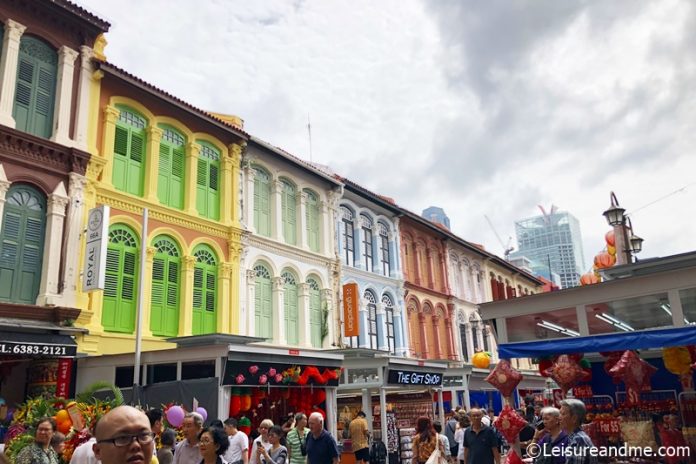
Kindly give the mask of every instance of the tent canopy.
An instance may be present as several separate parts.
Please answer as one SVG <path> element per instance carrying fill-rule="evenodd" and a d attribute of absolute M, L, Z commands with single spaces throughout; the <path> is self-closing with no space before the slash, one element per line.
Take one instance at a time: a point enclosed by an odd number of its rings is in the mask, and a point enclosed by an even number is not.
<path fill-rule="evenodd" d="M 590 353 L 639 349 L 658 348 L 696 344 L 696 327 L 691 326 L 687 327 L 615 333 L 595 336 L 573 337 L 558 339 L 502 344 L 498 345 L 498 354 L 500 359 L 521 358 L 529 358 L 572 353 Z"/>

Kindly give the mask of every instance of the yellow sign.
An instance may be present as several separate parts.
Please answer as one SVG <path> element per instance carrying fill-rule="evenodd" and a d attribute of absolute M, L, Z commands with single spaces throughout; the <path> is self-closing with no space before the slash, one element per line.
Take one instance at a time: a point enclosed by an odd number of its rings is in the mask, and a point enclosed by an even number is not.
<path fill-rule="evenodd" d="M 358 316 L 359 298 L 358 287 L 357 283 L 351 283 L 343 285 L 343 298 L 344 320 L 344 334 L 346 337 L 357 336 L 359 335 L 359 321 Z"/>

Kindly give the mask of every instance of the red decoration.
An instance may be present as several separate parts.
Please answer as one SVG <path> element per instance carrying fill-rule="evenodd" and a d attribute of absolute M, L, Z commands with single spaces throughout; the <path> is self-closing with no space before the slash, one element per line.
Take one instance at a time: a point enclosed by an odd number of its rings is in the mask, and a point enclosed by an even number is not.
<path fill-rule="evenodd" d="M 248 411 L 251 407 L 252 402 L 251 395 L 247 394 L 240 396 L 240 411 L 244 412 Z"/>
<path fill-rule="evenodd" d="M 253 365 L 248 368 L 248 369 L 251 375 L 256 375 L 257 371 L 258 373 L 259 368 L 257 365 Z"/>
<path fill-rule="evenodd" d="M 616 258 L 608 253 L 606 251 L 595 256 L 594 260 L 594 264 L 597 269 L 604 269 L 613 266 L 616 262 Z"/>
<path fill-rule="evenodd" d="M 492 372 L 487 376 L 485 380 L 499 390 L 504 397 L 510 397 L 517 386 L 523 378 L 522 374 L 511 366 L 509 361 L 505 359 L 501 359 Z"/>
<path fill-rule="evenodd" d="M 559 356 L 557 360 L 553 364 L 546 372 L 561 388 L 563 397 L 565 398 L 569 389 L 576 385 L 585 375 L 582 368 L 575 359 L 573 359 L 570 355 L 564 354 Z"/>
<path fill-rule="evenodd" d="M 514 443 L 522 429 L 527 423 L 513 408 L 506 404 L 497 418 L 494 422 L 494 425 L 499 432 L 504 436 L 509 443 Z"/>
<path fill-rule="evenodd" d="M 546 375 L 545 371 L 551 367 L 553 363 L 552 360 L 548 359 L 543 359 L 539 361 L 538 366 L 539 373 L 544 377 L 548 377 L 548 375 Z"/>
<path fill-rule="evenodd" d="M 234 417 L 238 415 L 240 413 L 241 403 L 241 398 L 237 395 L 233 395 L 230 400 L 230 404 L 229 413 L 230 417 Z"/>
<path fill-rule="evenodd" d="M 266 384 L 268 380 L 266 374 L 261 374 L 263 375 L 260 375 L 258 380 L 260 385 Z"/>
<path fill-rule="evenodd" d="M 506 464 L 524 464 L 524 462 L 517 454 L 514 450 L 515 449 L 511 449 L 507 455 L 506 458 Z"/>
<path fill-rule="evenodd" d="M 268 371 L 268 376 L 271 377 L 275 377 L 276 373 L 276 369 L 274 368 L 270 368 Z"/>
<path fill-rule="evenodd" d="M 599 283 L 599 278 L 594 273 L 590 272 L 590 273 L 583 274 L 580 279 L 580 282 L 581 286 L 589 285 Z"/>
<path fill-rule="evenodd" d="M 280 383 L 283 379 L 282 375 L 280 374 L 276 374 L 274 378 L 276 383 Z"/>
<path fill-rule="evenodd" d="M 609 230 L 605 235 L 605 240 L 607 244 L 608 245 L 614 247 L 616 246 L 614 230 Z"/>
<path fill-rule="evenodd" d="M 317 406 L 324 402 L 326 399 L 326 393 L 324 389 L 316 389 L 313 394 L 313 404 Z"/>
<path fill-rule="evenodd" d="M 242 384 L 245 380 L 245 376 L 242 374 L 238 374 L 235 378 L 235 382 L 238 384 Z"/>
<path fill-rule="evenodd" d="M 639 393 L 645 387 L 650 388 L 650 378 L 658 369 L 643 360 L 633 351 L 627 349 L 623 354 L 619 360 L 609 372 L 614 378 L 618 378 L 625 383 L 627 392 L 627 404 L 631 405 L 635 405 L 639 404 Z"/>

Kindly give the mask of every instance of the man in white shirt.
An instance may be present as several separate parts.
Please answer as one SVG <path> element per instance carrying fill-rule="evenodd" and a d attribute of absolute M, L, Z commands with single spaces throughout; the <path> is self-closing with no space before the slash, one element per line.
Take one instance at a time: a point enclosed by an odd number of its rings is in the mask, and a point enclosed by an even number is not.
<path fill-rule="evenodd" d="M 248 452 L 248 438 L 246 434 L 238 430 L 238 423 L 236 419 L 231 417 L 224 421 L 224 428 L 229 440 L 229 446 L 223 457 L 226 462 L 230 464 L 248 464 L 249 457 Z"/>
<path fill-rule="evenodd" d="M 176 445 L 175 450 L 173 464 L 198 464 L 202 460 L 199 450 L 199 445 L 198 436 L 202 429 L 203 422 L 203 417 L 196 412 L 186 413 L 182 427 L 185 439 Z"/>

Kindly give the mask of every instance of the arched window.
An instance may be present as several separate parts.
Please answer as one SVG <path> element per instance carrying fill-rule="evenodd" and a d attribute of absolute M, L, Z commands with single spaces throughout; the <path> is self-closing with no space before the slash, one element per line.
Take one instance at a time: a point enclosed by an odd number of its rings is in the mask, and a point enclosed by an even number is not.
<path fill-rule="evenodd" d="M 296 215 L 296 191 L 295 186 L 283 178 L 281 181 L 282 188 L 281 197 L 283 236 L 285 243 L 293 245 L 297 244 L 296 235 L 297 226 Z"/>
<path fill-rule="evenodd" d="M 293 273 L 289 271 L 284 271 L 281 275 L 284 287 L 284 305 L 286 336 L 288 344 L 295 345 L 299 343 L 299 328 L 298 305 L 298 296 L 297 281 Z"/>
<path fill-rule="evenodd" d="M 178 334 L 179 318 L 180 263 L 180 252 L 178 246 L 169 236 L 159 236 L 153 241 L 153 245 L 156 250 L 153 261 L 151 303 L 151 322 L 150 327 L 153 335 L 166 336 L 174 336 Z"/>
<path fill-rule="evenodd" d="M 266 171 L 259 167 L 254 167 L 254 197 L 253 201 L 254 209 L 254 228 L 259 235 L 270 237 L 271 231 L 270 186 L 271 177 Z"/>
<path fill-rule="evenodd" d="M 52 135 L 54 106 L 57 76 L 57 65 L 58 59 L 56 51 L 39 39 L 29 36 L 22 36 L 20 44 L 16 83 L 16 89 L 13 113 L 17 129 L 42 137 L 48 138 Z"/>
<path fill-rule="evenodd" d="M 130 108 L 118 106 L 120 114 L 116 124 L 114 144 L 113 174 L 112 179 L 113 184 L 116 189 L 135 195 L 142 196 L 143 192 L 145 153 L 145 128 L 147 124 L 145 119 Z"/>
<path fill-rule="evenodd" d="M 219 150 L 211 144 L 205 141 L 197 141 L 201 148 L 197 164 L 197 181 L 196 204 L 198 213 L 202 216 L 214 220 L 218 220 L 220 216 L 220 161 L 221 155 Z"/>
<path fill-rule="evenodd" d="M 372 229 L 373 225 L 372 221 L 369 217 L 365 215 L 360 216 L 362 231 L 363 229 L 363 259 L 366 271 L 373 271 L 373 240 Z"/>
<path fill-rule="evenodd" d="M 0 232 L 0 300 L 28 304 L 36 304 L 40 284 L 45 232 L 46 210 L 46 198 L 40 191 L 28 185 L 13 184 L 7 192 Z"/>
<path fill-rule="evenodd" d="M 467 341 L 470 336 L 468 329 L 465 323 L 460 323 L 459 326 L 460 337 L 461 345 L 462 349 L 463 361 L 468 362 L 469 360 L 469 351 Z"/>
<path fill-rule="evenodd" d="M 305 211 L 305 214 L 307 241 L 309 249 L 315 252 L 319 252 L 320 246 L 320 219 L 319 200 L 317 195 L 310 190 L 306 189 L 304 191 L 307 195 L 307 199 Z"/>
<path fill-rule="evenodd" d="M 339 210 L 341 220 L 339 233 L 343 251 L 344 264 L 350 266 L 354 266 L 354 230 L 353 215 L 352 211 L 342 205 Z"/>
<path fill-rule="evenodd" d="M 273 326 L 272 319 L 272 296 L 271 275 L 267 268 L 262 264 L 257 264 L 254 269 L 256 275 L 255 288 L 255 326 L 256 336 L 271 339 Z"/>
<path fill-rule="evenodd" d="M 391 298 L 388 294 L 384 294 L 381 300 L 383 308 L 385 312 L 386 338 L 388 349 L 390 353 L 395 354 L 395 345 L 394 322 L 394 306 L 393 302 Z"/>
<path fill-rule="evenodd" d="M 109 240 L 107 251 L 105 283 L 102 314 L 102 324 L 105 331 L 114 332 L 133 333 L 137 299 L 138 248 L 139 244 L 134 232 L 125 225 L 118 224 L 110 227 L 109 232 Z"/>
<path fill-rule="evenodd" d="M 376 303 L 375 295 L 369 290 L 365 290 L 364 297 L 367 302 L 367 335 L 368 347 L 371 349 L 378 349 L 377 328 Z"/>
<path fill-rule="evenodd" d="M 310 334 L 311 344 L 313 348 L 321 348 L 322 342 L 322 311 L 321 304 L 320 287 L 317 280 L 311 277 L 306 280 L 309 287 L 309 306 L 310 312 L 309 316 L 310 324 Z"/>
<path fill-rule="evenodd" d="M 384 276 L 389 276 L 391 271 L 391 263 L 389 249 L 389 235 L 387 226 L 379 222 L 378 226 L 379 236 L 380 256 L 382 267 L 382 272 Z"/>
<path fill-rule="evenodd" d="M 159 201 L 163 204 L 174 208 L 183 209 L 184 187 L 185 155 L 185 138 L 179 131 L 167 126 L 161 126 L 163 133 L 160 143 L 158 175 L 158 181 L 157 188 Z"/>
<path fill-rule="evenodd" d="M 195 257 L 193 291 L 193 303 L 192 334 L 196 335 L 216 332 L 217 315 L 217 277 L 218 271 L 216 255 L 212 249 L 205 245 L 200 245 L 195 250 L 193 256 Z"/>

